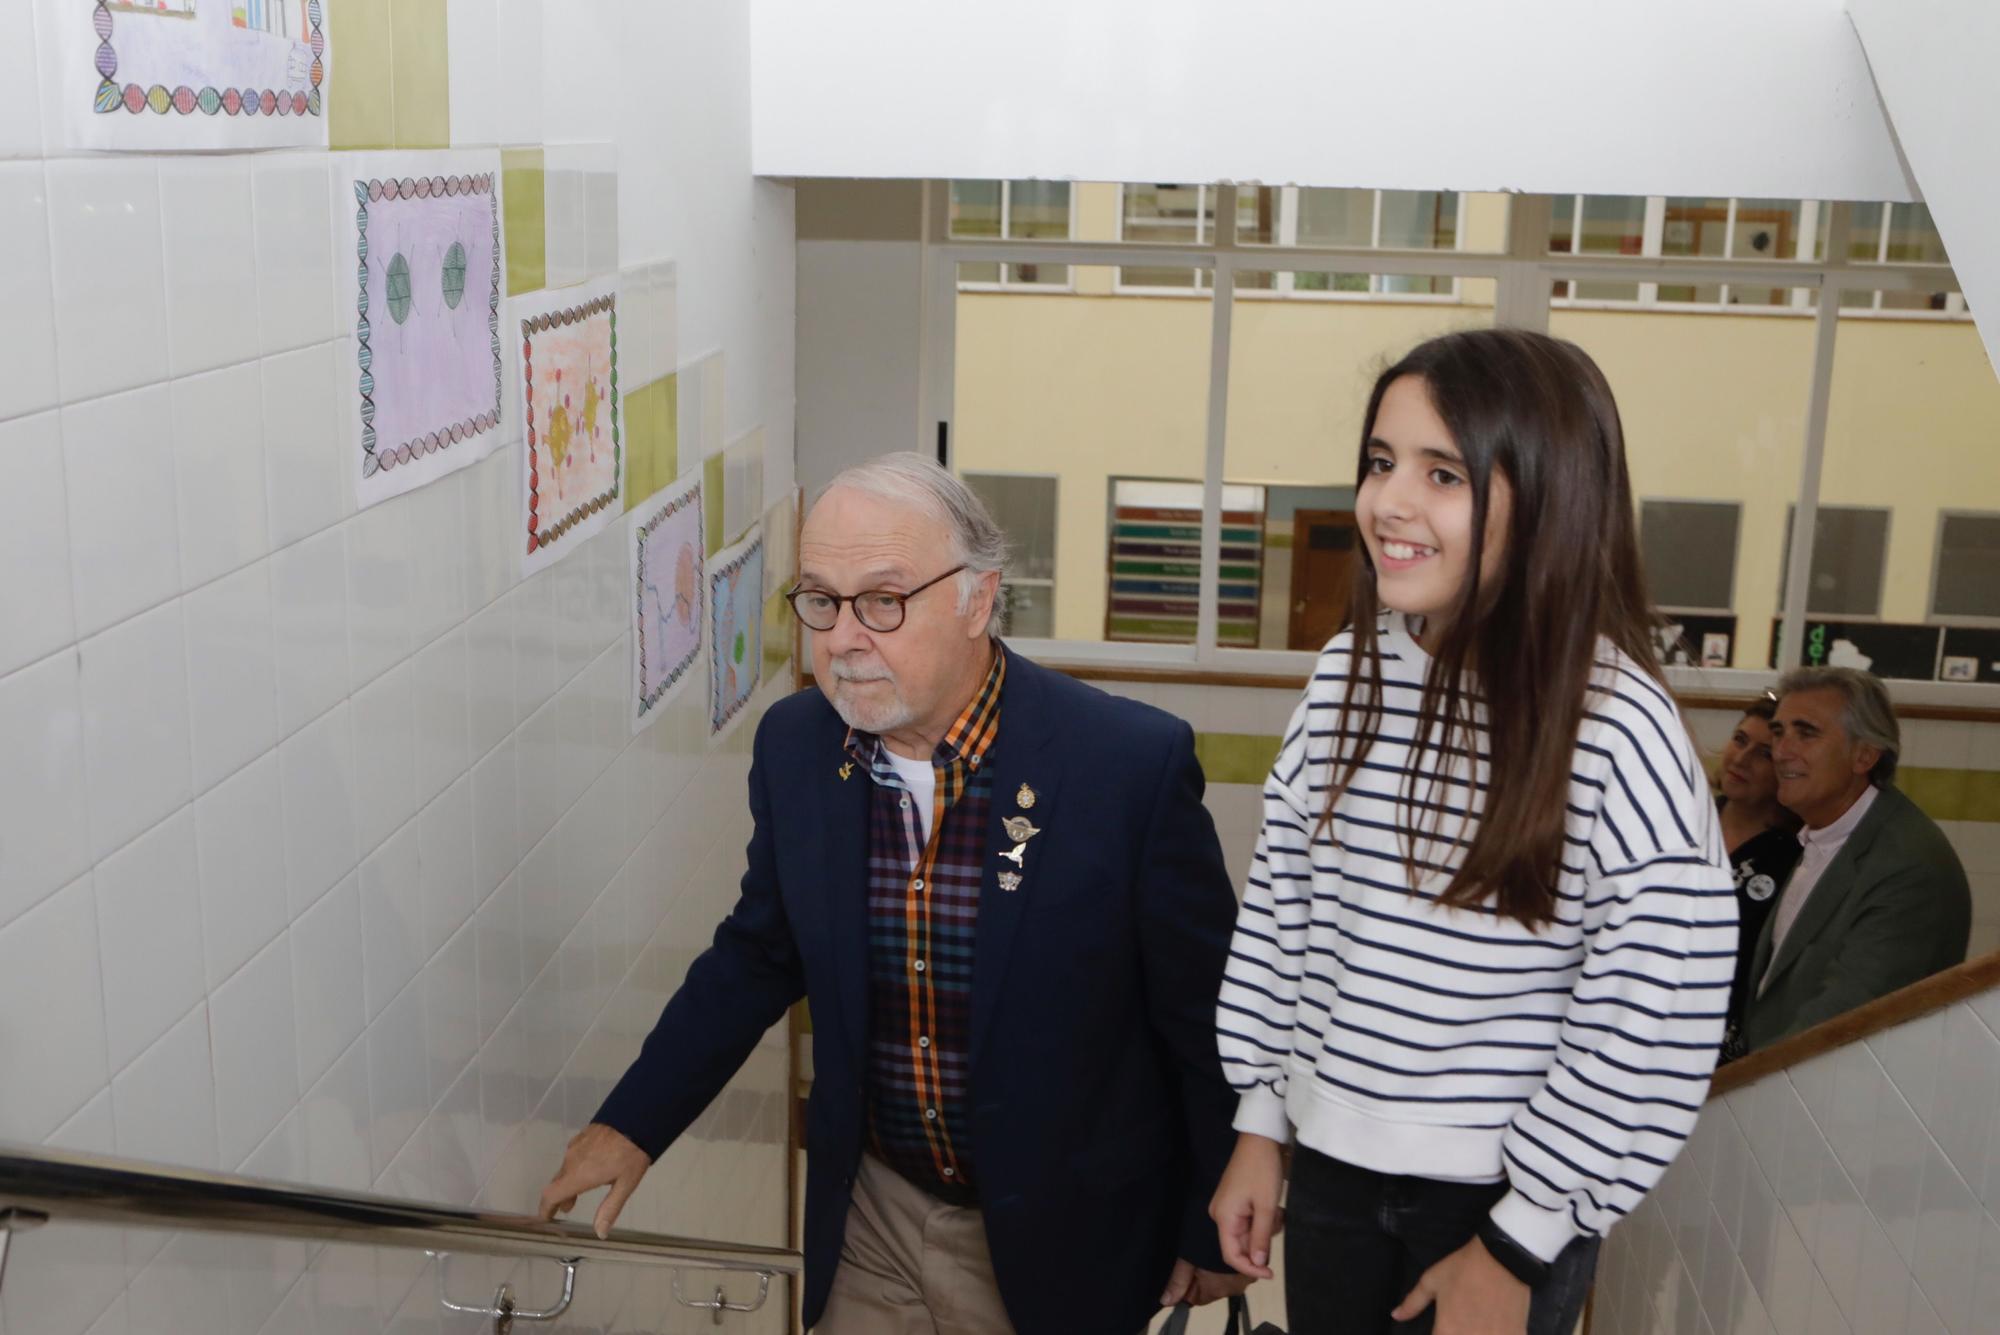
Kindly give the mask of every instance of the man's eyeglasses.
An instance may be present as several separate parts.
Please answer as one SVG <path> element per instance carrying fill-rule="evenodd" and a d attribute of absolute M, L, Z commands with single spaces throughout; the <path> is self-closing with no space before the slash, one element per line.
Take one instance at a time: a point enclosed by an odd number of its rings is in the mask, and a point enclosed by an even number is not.
<path fill-rule="evenodd" d="M 851 603 L 857 620 L 867 629 L 880 633 L 894 632 L 904 623 L 907 602 L 922 592 L 967 568 L 961 564 L 907 592 L 873 589 L 845 596 L 814 588 L 797 587 L 785 595 L 799 621 L 810 629 L 823 632 L 832 630 L 838 621 L 842 603 Z"/>

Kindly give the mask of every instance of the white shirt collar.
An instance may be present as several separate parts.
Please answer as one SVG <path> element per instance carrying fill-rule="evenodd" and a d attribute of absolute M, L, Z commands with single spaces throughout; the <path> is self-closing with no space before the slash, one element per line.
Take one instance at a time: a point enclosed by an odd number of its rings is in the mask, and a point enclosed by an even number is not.
<path fill-rule="evenodd" d="M 1818 830 L 1802 827 L 1798 837 L 1803 847 L 1832 850 L 1839 848 L 1853 832 L 1872 805 L 1879 791 L 1872 782 L 1840 817 L 1828 826 Z"/>

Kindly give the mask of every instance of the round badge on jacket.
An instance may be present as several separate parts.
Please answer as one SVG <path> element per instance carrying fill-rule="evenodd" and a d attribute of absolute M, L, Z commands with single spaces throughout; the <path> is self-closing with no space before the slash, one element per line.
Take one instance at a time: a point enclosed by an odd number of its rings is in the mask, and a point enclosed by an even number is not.
<path fill-rule="evenodd" d="M 1776 890 L 1776 884 L 1774 878 L 1766 874 L 1756 874 L 1749 879 L 1745 888 L 1748 897 L 1754 901 L 1761 902 L 1770 898 Z"/>

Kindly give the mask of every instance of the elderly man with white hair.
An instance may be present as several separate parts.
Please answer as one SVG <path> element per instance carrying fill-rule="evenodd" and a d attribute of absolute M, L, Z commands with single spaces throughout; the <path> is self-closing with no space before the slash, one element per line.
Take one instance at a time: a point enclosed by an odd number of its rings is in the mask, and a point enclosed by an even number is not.
<path fill-rule="evenodd" d="M 549 1217 L 609 1184 L 595 1224 L 607 1230 L 652 1161 L 698 1116 L 791 1003 L 809 996 L 815 1023 L 815 1077 L 808 1118 L 804 1318 L 828 1335 L 1139 1332 L 1158 1306 L 1237 1294 L 1248 1281 L 1226 1272 L 1206 1208 L 1234 1142 L 1234 1098 L 1221 1068 L 1211 1023 L 1236 909 L 1186 723 L 1035 665 L 1000 642 L 999 601 L 1005 540 L 978 499 L 948 472 L 917 454 L 892 454 L 839 475 L 811 508 L 800 538 L 801 579 L 788 599 L 811 635 L 815 688 L 773 706 L 757 731 L 748 795 L 755 824 L 739 899 L 591 1125 L 578 1134 L 542 1200 Z"/>

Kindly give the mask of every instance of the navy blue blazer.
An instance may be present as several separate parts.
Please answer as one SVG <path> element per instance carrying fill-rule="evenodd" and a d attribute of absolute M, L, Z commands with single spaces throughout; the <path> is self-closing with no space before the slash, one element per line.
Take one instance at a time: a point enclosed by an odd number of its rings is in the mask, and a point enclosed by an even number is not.
<path fill-rule="evenodd" d="M 987 754 L 995 795 L 975 942 L 969 1118 L 989 1245 L 1002 1296 L 1016 1329 L 1041 1335 L 1126 1335 L 1144 1328 L 1176 1257 L 1224 1269 L 1207 1205 L 1233 1147 L 1235 1096 L 1221 1071 L 1213 1018 L 1237 905 L 1210 816 L 1189 725 L 1162 711 L 1104 693 L 1012 654 L 997 738 Z M 845 724 L 815 688 L 774 704 L 758 727 L 748 790 L 754 823 L 740 897 L 596 1117 L 657 1158 L 721 1091 L 764 1033 L 803 994 L 813 1012 L 815 1077 L 808 1111 L 804 1318 L 809 1327 L 821 1316 L 838 1261 L 854 1178 L 866 1140 L 867 951 L 864 866 L 869 780 L 858 770 L 843 780 Z M 1023 783 L 1038 794 L 1018 890 L 998 889 L 999 851 L 1011 846 L 1000 827 Z"/>

